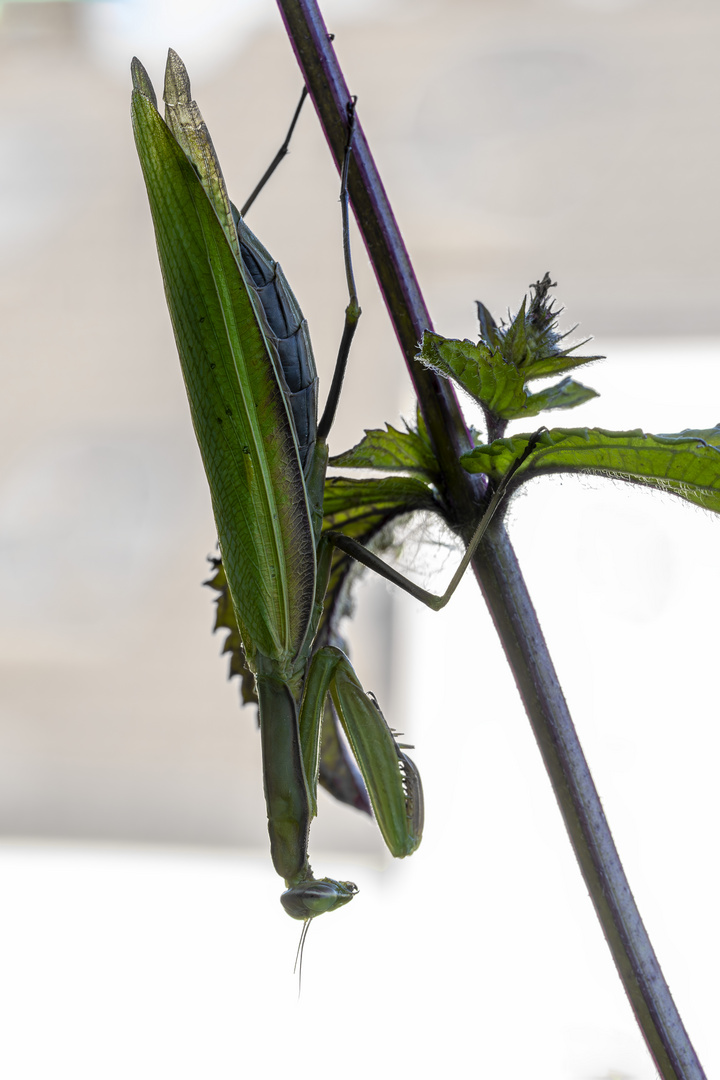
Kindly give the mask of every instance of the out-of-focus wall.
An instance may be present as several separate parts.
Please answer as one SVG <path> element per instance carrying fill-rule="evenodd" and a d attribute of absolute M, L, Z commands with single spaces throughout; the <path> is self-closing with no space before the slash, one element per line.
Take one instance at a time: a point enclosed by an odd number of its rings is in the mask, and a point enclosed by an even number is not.
<path fill-rule="evenodd" d="M 266 845 L 254 710 L 238 711 L 236 686 L 225 684 L 209 591 L 199 588 L 214 541 L 209 501 L 192 433 L 164 299 L 147 205 L 129 124 L 129 57 L 146 43 L 156 87 L 163 82 L 156 49 L 161 27 L 197 76 L 192 86 L 210 126 L 233 197 L 242 202 L 282 138 L 301 83 L 274 4 L 247 7 L 252 32 L 218 12 L 196 17 L 146 5 L 4 4 L 0 24 L 1 147 L 0 276 L 0 834 Z M 614 336 L 718 333 L 717 62 L 718 8 L 708 2 L 396 0 L 392 4 L 334 5 L 327 19 L 438 330 L 454 336 L 474 336 L 474 299 L 482 299 L 499 317 L 549 268 L 571 323 L 600 339 Z M 339 229 L 338 180 L 310 108 L 298 127 L 291 154 L 249 221 L 284 267 L 309 318 L 323 383 L 326 387 L 345 305 Z M 339 450 L 409 405 L 408 383 L 359 242 L 355 248 L 363 316 L 332 447 Z M 383 586 L 370 595 L 378 619 L 353 648 L 363 682 L 382 698 L 389 693 L 391 614 Z M 340 821 L 345 842 L 375 843 L 370 824 L 326 802 L 314 840 L 332 844 Z"/>

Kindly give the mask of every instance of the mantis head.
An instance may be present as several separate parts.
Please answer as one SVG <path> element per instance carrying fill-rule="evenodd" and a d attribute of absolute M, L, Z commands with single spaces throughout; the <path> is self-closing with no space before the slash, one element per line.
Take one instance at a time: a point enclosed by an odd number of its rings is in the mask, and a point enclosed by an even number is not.
<path fill-rule="evenodd" d="M 357 886 L 349 881 L 341 882 L 329 878 L 317 879 L 310 878 L 287 889 L 281 896 L 281 902 L 287 914 L 296 919 L 307 921 L 327 912 L 333 911 L 349 902 L 358 891 Z"/>

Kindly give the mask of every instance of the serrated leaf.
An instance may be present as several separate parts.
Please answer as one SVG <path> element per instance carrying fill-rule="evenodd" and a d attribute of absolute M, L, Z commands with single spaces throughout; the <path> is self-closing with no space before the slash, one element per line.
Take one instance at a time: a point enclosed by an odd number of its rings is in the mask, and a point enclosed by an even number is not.
<path fill-rule="evenodd" d="M 582 347 L 590 339 L 588 338 L 562 351 L 557 352 L 551 355 L 538 355 L 533 360 L 529 359 L 523 369 L 526 379 L 530 379 L 556 375 L 585 364 L 604 359 L 603 355 L 581 356 L 575 355 L 575 350 Z"/>
<path fill-rule="evenodd" d="M 425 444 L 432 454 L 432 446 L 429 434 L 419 402 L 416 409 L 416 429 L 418 436 Z"/>
<path fill-rule="evenodd" d="M 699 439 L 715 447 L 720 447 L 720 423 L 711 429 L 684 429 L 681 432 L 673 434 L 659 434 L 657 438 L 676 440 L 695 439 Z"/>
<path fill-rule="evenodd" d="M 235 612 L 221 559 L 217 558 L 209 558 L 214 571 L 212 577 L 203 584 L 217 591 L 218 595 L 215 599 L 216 605 L 216 617 L 213 633 L 223 628 L 229 631 L 222 650 L 223 654 L 228 653 L 230 657 L 228 680 L 236 676 L 240 679 L 240 694 L 242 704 L 258 703 L 254 675 L 248 667 Z"/>
<path fill-rule="evenodd" d="M 568 377 L 561 382 L 529 396 L 520 416 L 527 417 L 535 416 L 544 411 L 574 408 L 595 397 L 599 396 L 596 391 Z"/>
<path fill-rule="evenodd" d="M 480 301 L 476 301 L 476 306 L 480 331 L 480 340 L 489 346 L 493 349 L 497 348 L 499 343 L 499 333 L 497 324 L 492 315 L 484 304 Z"/>
<path fill-rule="evenodd" d="M 418 473 L 424 476 L 431 482 L 436 482 L 438 475 L 438 465 L 427 442 L 416 432 L 408 428 L 404 433 L 387 424 L 387 430 L 377 429 L 366 429 L 364 438 L 352 449 L 330 458 L 329 464 L 336 467 L 359 468 Z"/>
<path fill-rule="evenodd" d="M 500 339 L 499 347 L 503 356 L 518 369 L 528 362 L 532 353 L 528 354 L 528 341 L 526 329 L 526 308 L 527 298 L 524 297 L 520 308 L 509 326 L 501 327 L 499 335 Z"/>
<path fill-rule="evenodd" d="M 388 514 L 408 513 L 417 510 L 438 510 L 438 504 L 432 491 L 427 484 L 417 478 L 400 476 L 382 478 L 354 479 L 343 477 L 331 477 L 326 480 L 324 496 L 324 517 L 323 530 L 340 530 L 349 535 L 356 535 L 355 528 L 359 522 L 367 522 L 378 517 L 386 518 Z"/>
<path fill-rule="evenodd" d="M 543 433 L 530 457 L 515 474 L 513 486 L 539 475 L 561 472 L 582 473 L 613 477 L 673 494 L 712 511 L 720 512 L 720 425 L 713 429 L 701 431 L 690 430 L 670 435 L 651 435 L 638 430 L 615 432 L 597 428 L 553 429 Z M 527 446 L 530 436 L 520 435 L 512 438 L 497 440 L 488 446 L 478 447 L 461 458 L 462 465 L 470 472 L 487 474 L 497 483 Z"/>
<path fill-rule="evenodd" d="M 562 310 L 554 308 L 549 292 L 555 285 L 547 272 L 542 279 L 530 286 L 531 298 L 529 306 L 525 297 L 517 313 L 510 323 L 497 325 L 485 307 L 478 303 L 478 312 L 481 341 L 495 349 L 522 372 L 525 380 L 558 374 L 577 366 L 603 358 L 599 356 L 576 356 L 576 350 L 586 343 L 587 339 L 565 349 L 559 348 L 560 344 L 573 330 L 560 334 L 557 329 L 557 319 Z"/>
<path fill-rule="evenodd" d="M 485 406 L 498 416 L 515 415 L 521 410 L 528 396 L 524 386 L 526 376 L 518 371 L 511 361 L 482 343 L 476 345 L 467 340 L 447 339 L 425 330 L 418 359 L 441 376 L 453 380 L 477 401 Z"/>

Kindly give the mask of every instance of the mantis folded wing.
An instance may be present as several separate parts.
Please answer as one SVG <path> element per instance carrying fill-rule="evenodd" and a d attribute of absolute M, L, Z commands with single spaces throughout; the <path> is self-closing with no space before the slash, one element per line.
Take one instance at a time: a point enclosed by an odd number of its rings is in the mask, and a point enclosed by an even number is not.
<path fill-rule="evenodd" d="M 258 694 L 265 792 L 272 859 L 287 888 L 280 900 L 291 917 L 307 920 L 348 903 L 357 890 L 353 883 L 313 877 L 307 851 L 310 820 L 315 813 L 321 719 L 326 700 L 330 696 L 363 776 L 381 832 L 392 855 L 402 858 L 417 850 L 423 827 L 423 789 L 415 766 L 399 746 L 373 698 L 363 690 L 346 655 L 332 647 L 314 648 L 330 567 L 331 545 L 336 545 L 435 608 L 443 605 L 453 592 L 490 518 L 486 514 L 446 594 L 437 598 L 407 581 L 350 538 L 334 533 L 321 535 L 328 431 L 332 421 L 349 342 L 359 312 L 349 269 L 351 300 L 346 313 L 346 329 L 328 406 L 317 428 L 316 373 L 306 323 L 281 270 L 250 231 L 230 201 L 210 136 L 191 93 L 188 75 L 179 57 L 170 49 L 165 82 L 166 120 L 160 117 L 150 79 L 138 60 L 133 60 L 133 127 L 152 212 L 165 289 L 195 430 L 210 487 L 223 564 L 249 669 L 254 673 Z M 490 513 L 503 493 L 498 489 Z"/>

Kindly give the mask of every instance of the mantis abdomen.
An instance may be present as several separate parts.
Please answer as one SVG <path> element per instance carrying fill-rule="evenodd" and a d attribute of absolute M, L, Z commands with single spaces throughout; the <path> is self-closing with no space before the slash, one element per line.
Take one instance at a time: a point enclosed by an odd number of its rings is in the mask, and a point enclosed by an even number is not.
<path fill-rule="evenodd" d="M 304 471 L 312 459 L 316 440 L 318 379 L 306 320 L 281 268 L 241 218 L 236 208 L 232 206 L 243 263 L 251 279 L 274 338 L 287 388 L 287 397 L 295 427 L 300 461 Z"/>

